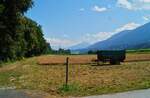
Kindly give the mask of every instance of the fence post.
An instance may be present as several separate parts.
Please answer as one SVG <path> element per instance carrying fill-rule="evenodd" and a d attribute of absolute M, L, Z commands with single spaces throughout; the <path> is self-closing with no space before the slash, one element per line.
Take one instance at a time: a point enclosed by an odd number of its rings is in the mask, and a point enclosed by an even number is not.
<path fill-rule="evenodd" d="M 66 86 L 68 86 L 68 82 L 69 72 L 69 57 L 67 57 L 66 60 Z"/>

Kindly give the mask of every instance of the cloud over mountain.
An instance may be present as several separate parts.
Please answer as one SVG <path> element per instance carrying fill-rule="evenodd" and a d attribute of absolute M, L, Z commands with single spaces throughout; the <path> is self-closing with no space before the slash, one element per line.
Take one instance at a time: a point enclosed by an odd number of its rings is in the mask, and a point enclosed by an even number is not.
<path fill-rule="evenodd" d="M 117 6 L 120 7 L 125 8 L 129 10 L 150 10 L 150 0 L 118 0 L 117 2 Z"/>

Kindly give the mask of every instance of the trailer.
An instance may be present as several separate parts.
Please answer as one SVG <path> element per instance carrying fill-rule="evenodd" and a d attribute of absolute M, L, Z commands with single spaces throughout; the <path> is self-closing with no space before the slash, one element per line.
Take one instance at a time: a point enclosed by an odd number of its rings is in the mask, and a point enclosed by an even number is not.
<path fill-rule="evenodd" d="M 104 63 L 107 62 L 111 62 L 109 63 L 113 65 L 120 64 L 120 62 L 124 62 L 124 61 L 126 58 L 126 50 L 99 50 L 101 51 L 97 51 L 97 59 L 98 65 L 100 61 Z"/>

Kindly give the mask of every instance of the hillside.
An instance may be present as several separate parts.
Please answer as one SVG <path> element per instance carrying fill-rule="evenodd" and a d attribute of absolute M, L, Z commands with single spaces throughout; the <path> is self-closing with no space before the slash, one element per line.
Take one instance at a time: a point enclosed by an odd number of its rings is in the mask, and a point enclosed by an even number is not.
<path fill-rule="evenodd" d="M 110 38 L 106 40 L 99 42 L 96 43 L 92 45 L 85 49 L 81 50 L 82 51 L 94 50 L 98 50 L 102 49 L 100 50 L 107 49 L 105 50 L 116 49 L 137 49 L 146 48 L 150 48 L 150 23 L 148 23 L 144 25 L 133 30 L 129 30 L 123 31 L 119 33 L 116 34 Z"/>

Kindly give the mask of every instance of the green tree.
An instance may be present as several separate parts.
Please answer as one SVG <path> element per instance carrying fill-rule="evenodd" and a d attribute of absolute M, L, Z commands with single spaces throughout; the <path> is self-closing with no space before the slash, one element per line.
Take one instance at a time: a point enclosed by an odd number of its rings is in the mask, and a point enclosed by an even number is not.
<path fill-rule="evenodd" d="M 19 31 L 24 33 L 24 38 L 25 46 L 24 44 L 25 48 L 24 46 L 25 56 L 29 57 L 27 56 L 33 56 L 42 54 L 47 53 L 48 49 L 48 46 L 44 38 L 44 37 L 41 26 L 39 25 L 34 21 L 26 17 L 22 17 L 21 22 L 22 26 L 20 30 L 22 31 Z"/>
<path fill-rule="evenodd" d="M 2 19 L 0 20 L 2 24 L 3 24 L 5 28 L 2 28 L 0 31 L 1 35 L 0 33 L 0 40 L 1 38 L 0 45 L 0 49 L 1 47 L 0 53 L 4 56 L 5 56 L 4 58 L 10 59 L 14 59 L 21 58 L 23 54 L 22 55 L 22 51 L 24 44 L 22 40 L 23 36 L 22 32 L 19 32 L 19 28 L 21 24 L 19 22 L 20 17 L 30 8 L 31 8 L 33 3 L 32 0 L 1 0 L 0 3 L 0 4 L 4 6 L 5 9 L 3 11 L 0 18 Z"/>
<path fill-rule="evenodd" d="M 28 9 L 32 7 L 33 3 L 33 1 L 31 0 L 1 0 L 0 3 L 0 60 L 7 61 L 8 59 L 12 60 L 19 59 L 25 56 L 30 56 L 39 55 L 46 52 L 48 49 L 47 43 L 46 42 L 43 36 L 43 33 L 40 25 L 39 25 L 34 21 L 24 16 L 24 13 L 28 11 Z"/>
<path fill-rule="evenodd" d="M 4 9 L 4 5 L 0 4 L 0 15 L 2 13 Z"/>

